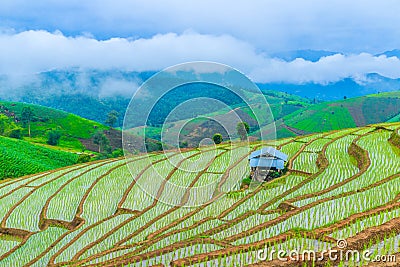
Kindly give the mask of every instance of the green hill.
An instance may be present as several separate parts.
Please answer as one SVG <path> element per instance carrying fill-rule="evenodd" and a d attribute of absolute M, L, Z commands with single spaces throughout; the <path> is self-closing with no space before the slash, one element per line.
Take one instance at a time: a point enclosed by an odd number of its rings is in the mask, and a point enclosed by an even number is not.
<path fill-rule="evenodd" d="M 21 134 L 24 140 L 36 143 L 46 144 L 48 135 L 50 131 L 57 131 L 61 133 L 61 138 L 58 147 L 75 151 L 81 151 L 85 149 L 82 141 L 91 139 L 93 134 L 97 131 L 103 131 L 108 130 L 108 127 L 96 122 L 85 119 L 73 114 L 41 106 L 15 102 L 8 102 L 0 101 L 0 115 L 3 119 L 7 116 L 6 124 L 8 124 L 10 128 L 21 128 Z M 32 110 L 33 114 L 31 121 L 31 137 L 29 137 L 27 123 L 24 123 L 22 119 L 22 115 L 24 108 L 29 108 Z"/>
<path fill-rule="evenodd" d="M 187 142 L 189 146 L 196 147 L 203 138 L 210 138 L 217 132 L 223 135 L 224 140 L 230 139 L 226 130 L 226 125 L 222 126 L 220 122 L 226 120 L 230 115 L 233 110 L 241 120 L 247 122 L 250 126 L 251 135 L 257 135 L 260 126 L 264 126 L 269 124 L 303 108 L 312 106 L 311 100 L 306 99 L 298 96 L 276 91 L 264 91 L 262 95 L 244 90 L 242 91 L 248 97 L 249 101 L 248 105 L 242 102 L 231 105 L 210 113 L 193 116 L 193 119 L 187 120 L 177 120 L 161 126 L 157 125 L 131 128 L 131 132 L 137 135 L 144 135 L 144 130 L 147 137 L 158 140 L 161 139 L 162 130 L 167 131 L 170 136 L 175 136 L 180 135 L 180 142 Z M 283 129 L 278 134 L 279 138 L 291 136 L 294 135 L 290 131 Z M 273 117 L 264 105 L 265 101 L 264 96 L 273 115 Z M 254 114 L 259 115 L 257 121 Z M 210 110 L 205 107 L 204 111 Z M 236 121 L 232 121 L 236 125 Z M 237 134 L 235 130 L 233 134 Z M 154 109 L 159 111 L 159 108 Z M 159 113 L 162 114 L 165 110 Z"/>
<path fill-rule="evenodd" d="M 0 101 L 0 149 L 2 154 L 0 157 L 0 179 L 9 178 L 13 178 L 75 164 L 79 158 L 77 153 L 84 152 L 91 157 L 86 157 L 85 161 L 115 157 L 119 157 L 123 155 L 122 146 L 122 131 L 108 127 L 97 122 L 82 118 L 76 115 L 54 109 L 41 106 L 15 102 L 10 102 Z M 145 150 L 143 139 L 137 136 L 131 136 L 130 140 L 133 148 L 140 152 Z M 148 138 L 146 143 L 148 150 L 157 150 L 161 147 L 160 142 Z M 23 113 L 28 107 L 32 113 L 30 124 L 30 137 L 29 134 L 29 123 L 23 120 Z M 59 142 L 54 144 L 48 144 L 50 133 L 57 133 L 61 136 Z M 94 137 L 95 133 L 101 133 L 106 139 L 100 148 Z"/>
<path fill-rule="evenodd" d="M 224 266 L 229 267 L 256 266 L 382 266 L 363 257 L 359 263 L 354 250 L 373 259 L 378 255 L 398 255 L 400 215 L 400 154 L 399 139 L 400 123 L 382 124 L 285 139 L 264 143 L 256 142 L 249 145 L 243 142 L 160 154 L 139 155 L 128 159 L 108 160 L 57 170 L 46 175 L 32 176 L 0 183 L 0 266 L 188 266 Z M 287 172 L 280 177 L 266 183 L 251 183 L 249 187 L 239 186 L 250 173 L 248 154 L 265 146 L 272 146 L 288 155 Z M 292 260 L 297 255 L 312 255 L 336 255 L 313 262 L 315 258 L 307 256 L 298 261 Z M 337 257 L 339 248 L 343 255 L 349 255 L 349 262 L 340 262 L 346 258 Z M 398 262 L 389 266 L 400 266 Z"/>
<path fill-rule="evenodd" d="M 0 137 L 0 180 L 8 178 L 13 178 L 45 171 L 59 168 L 77 163 L 78 158 L 77 154 L 61 151 L 37 145 L 32 144 L 26 141 L 4 137 Z"/>
<path fill-rule="evenodd" d="M 112 149 L 121 148 L 121 132 L 116 130 L 111 129 L 99 123 L 88 120 L 72 114 L 41 106 L 15 102 L 8 102 L 0 101 L 0 179 L 13 178 L 76 164 L 78 160 L 78 152 L 86 151 L 87 154 L 91 154 L 93 159 L 105 156 L 92 152 L 98 150 L 98 146 L 93 143 L 93 136 L 97 131 L 104 132 L 110 143 Z M 61 136 L 59 142 L 48 144 L 50 133 L 57 133 Z M 31 111 L 30 126 L 28 121 L 24 121 L 23 113 L 28 107 Z M 86 161 L 91 159 L 86 157 Z"/>
<path fill-rule="evenodd" d="M 246 92 L 251 100 L 249 107 L 241 103 L 205 115 L 208 119 L 201 119 L 197 118 L 192 120 L 188 123 L 184 120 L 168 124 L 165 128 L 171 133 L 181 134 L 181 140 L 186 142 L 191 146 L 196 146 L 202 139 L 212 137 L 214 133 L 218 132 L 222 134 L 225 140 L 230 139 L 223 127 L 214 121 L 223 121 L 224 116 L 228 114 L 233 108 L 241 119 L 249 123 L 251 128 L 250 135 L 257 139 L 261 130 L 265 138 L 274 138 L 275 127 L 271 124 L 275 120 L 276 134 L 276 138 L 283 138 L 290 137 L 318 132 L 324 132 L 373 124 L 387 122 L 395 122 L 400 121 L 400 92 L 393 92 L 377 94 L 331 102 L 326 102 L 315 104 L 308 100 L 297 96 L 275 91 L 266 91 L 264 94 L 272 112 L 273 118 L 267 115 L 266 108 L 259 99 L 261 96 L 250 92 Z M 146 127 L 146 136 L 156 139 L 160 139 L 161 131 L 161 127 L 154 126 Z M 133 128 L 133 132 L 137 134 L 143 134 L 143 127 Z M 265 116 L 263 116 L 256 122 L 252 111 Z M 261 129 L 257 129 L 257 124 L 261 125 Z"/>
<path fill-rule="evenodd" d="M 301 109 L 283 117 L 283 121 L 285 126 L 291 127 L 305 132 L 305 133 L 322 132 L 372 124 L 386 122 L 395 122 L 400 120 L 400 91 L 397 92 L 383 93 L 332 102 L 326 102 Z"/>
<path fill-rule="evenodd" d="M 16 102 L 10 102 L 0 101 L 0 136 L 12 137 L 16 137 L 32 143 L 41 144 L 50 147 L 72 152 L 80 152 L 85 151 L 91 154 L 99 151 L 99 145 L 95 143 L 94 136 L 95 133 L 100 133 L 105 135 L 109 143 L 109 150 L 116 152 L 120 156 L 122 145 L 122 132 L 117 129 L 111 128 L 100 123 L 86 119 L 70 113 L 42 106 Z M 131 136 L 131 141 L 134 149 L 140 152 L 144 152 L 144 143 L 142 138 L 138 136 Z M 50 146 L 47 144 L 49 133 L 56 131 L 62 135 L 57 146 Z M 27 123 L 23 121 L 23 109 L 30 108 L 33 114 L 31 121 L 31 136 L 29 136 L 29 127 Z M 159 141 L 148 138 L 145 144 L 155 150 L 160 146 Z M 21 132 L 16 135 L 15 132 Z"/>

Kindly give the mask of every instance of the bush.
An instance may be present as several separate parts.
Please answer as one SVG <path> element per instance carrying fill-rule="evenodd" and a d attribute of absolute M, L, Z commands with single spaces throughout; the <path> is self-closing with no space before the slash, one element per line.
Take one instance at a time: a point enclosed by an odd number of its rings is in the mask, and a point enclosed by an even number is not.
<path fill-rule="evenodd" d="M 217 133 L 215 134 L 214 134 L 213 138 L 212 138 L 215 144 L 220 144 L 223 140 L 222 135 L 218 133 Z"/>
<path fill-rule="evenodd" d="M 242 184 L 245 185 L 250 185 L 250 184 L 252 181 L 252 179 L 250 178 L 245 178 L 242 180 Z"/>
<path fill-rule="evenodd" d="M 181 142 L 179 144 L 179 148 L 187 148 L 188 146 L 188 142 L 186 141 Z"/>
<path fill-rule="evenodd" d="M 61 133 L 58 131 L 53 130 L 48 133 L 48 137 L 47 144 L 54 146 L 58 145 L 61 137 Z"/>
<path fill-rule="evenodd" d="M 117 149 L 113 151 L 112 154 L 113 157 L 116 158 L 124 156 L 124 153 L 122 149 Z"/>
<path fill-rule="evenodd" d="M 273 172 L 270 172 L 268 176 L 272 178 L 277 178 L 281 176 L 279 172 L 275 171 L 271 171 Z"/>
<path fill-rule="evenodd" d="M 146 148 L 146 152 L 148 152 L 161 151 L 163 150 L 163 146 L 161 142 L 158 142 L 146 140 L 146 144 L 145 142 Z"/>
<path fill-rule="evenodd" d="M 21 139 L 22 137 L 22 133 L 20 128 L 16 128 L 18 129 L 14 129 L 10 131 L 9 136 L 10 138 Z"/>
<path fill-rule="evenodd" d="M 77 163 L 85 163 L 90 161 L 91 159 L 90 155 L 86 154 L 80 154 L 78 158 Z"/>

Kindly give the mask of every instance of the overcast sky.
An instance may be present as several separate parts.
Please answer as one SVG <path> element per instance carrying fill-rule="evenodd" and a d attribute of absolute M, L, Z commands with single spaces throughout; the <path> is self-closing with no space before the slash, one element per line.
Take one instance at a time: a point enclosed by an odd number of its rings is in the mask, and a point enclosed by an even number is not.
<path fill-rule="evenodd" d="M 2 0 L 0 7 L 0 73 L 7 74 L 38 72 L 58 68 L 78 67 L 85 68 L 119 68 L 133 70 L 158 70 L 174 64 L 195 60 L 210 60 L 230 65 L 244 72 L 258 82 L 285 81 L 300 83 L 311 81 L 322 83 L 335 81 L 348 77 L 360 77 L 370 72 L 376 72 L 387 77 L 400 78 L 400 63 L 398 58 L 377 57 L 373 55 L 386 51 L 400 48 L 400 2 L 396 0 L 383 0 L 323 1 L 317 0 L 211 1 L 207 0 L 195 1 L 174 0 L 162 1 L 145 0 L 141 1 L 121 0 L 78 1 L 74 0 L 65 1 L 47 0 L 30 1 L 26 0 Z M 269 56 L 276 52 L 300 49 L 326 50 L 345 54 L 329 56 L 315 63 L 299 59 L 289 63 Z"/>

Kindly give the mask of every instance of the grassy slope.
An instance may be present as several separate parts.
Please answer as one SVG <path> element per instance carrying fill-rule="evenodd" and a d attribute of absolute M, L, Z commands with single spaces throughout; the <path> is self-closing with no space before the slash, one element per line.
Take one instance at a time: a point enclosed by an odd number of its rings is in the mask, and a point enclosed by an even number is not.
<path fill-rule="evenodd" d="M 356 125 L 350 113 L 346 108 L 342 107 L 333 106 L 329 106 L 325 104 L 320 104 L 307 109 L 298 111 L 284 117 L 286 125 L 309 132 L 323 132 L 331 130 L 336 130 L 345 128 L 356 127 Z"/>
<path fill-rule="evenodd" d="M 245 92 L 250 100 L 250 107 L 239 108 L 253 118 L 251 108 L 253 112 L 262 116 L 259 120 L 259 125 L 264 125 L 272 120 L 277 120 L 298 110 L 302 108 L 307 107 L 311 105 L 310 101 L 304 98 L 298 96 L 276 91 L 264 91 L 265 100 L 259 100 L 261 96 L 250 92 Z M 264 103 L 266 101 L 268 104 L 274 118 L 269 117 L 265 107 L 258 103 Z"/>
<path fill-rule="evenodd" d="M 71 165 L 76 163 L 78 158 L 77 154 L 52 149 L 37 145 L 21 140 L 13 139 L 5 137 L 0 137 L 0 180 L 7 178 L 13 178 L 45 171 Z"/>
<path fill-rule="evenodd" d="M 95 131 L 108 129 L 109 128 L 99 123 L 82 118 L 76 115 L 54 109 L 41 106 L 15 102 L 8 102 L 0 101 L 0 114 L 6 115 L 9 119 L 9 123 L 13 123 L 23 128 L 23 140 L 14 139 L 0 136 L 0 179 L 13 178 L 63 167 L 75 164 L 79 155 L 69 152 L 80 152 L 85 149 L 80 140 L 89 140 Z M 24 107 L 28 107 L 32 108 L 34 115 L 31 125 L 31 137 L 28 137 L 28 130 L 20 121 L 22 111 Z M 47 135 L 50 130 L 59 130 L 62 134 L 59 146 L 52 146 L 47 144 Z"/>
<path fill-rule="evenodd" d="M 94 132 L 98 130 L 104 130 L 109 129 L 105 126 L 96 122 L 82 118 L 76 115 L 54 109 L 41 106 L 15 102 L 7 102 L 1 101 L 0 104 L 1 107 L 0 112 L 4 114 L 7 109 L 9 113 L 14 113 L 16 118 L 20 118 L 24 107 L 32 107 L 35 117 L 35 118 L 31 125 L 32 138 L 24 137 L 24 140 L 37 143 L 46 144 L 47 138 L 47 133 L 52 130 L 59 130 L 62 134 L 59 147 L 64 148 L 69 150 L 80 151 L 84 148 L 79 139 L 90 139 Z M 26 137 L 28 134 L 26 128 L 23 133 Z M 22 127 L 21 123 L 18 124 Z"/>
<path fill-rule="evenodd" d="M 394 122 L 399 120 L 400 104 L 400 92 L 391 92 L 372 95 L 339 101 L 333 102 L 328 102 L 315 105 L 296 111 L 284 117 L 284 121 L 286 125 L 308 132 L 322 132 L 371 124 L 389 121 Z"/>

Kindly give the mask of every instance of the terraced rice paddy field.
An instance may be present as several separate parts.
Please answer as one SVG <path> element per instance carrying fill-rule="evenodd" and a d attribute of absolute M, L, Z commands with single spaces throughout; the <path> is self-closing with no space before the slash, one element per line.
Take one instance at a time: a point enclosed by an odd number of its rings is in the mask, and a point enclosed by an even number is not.
<path fill-rule="evenodd" d="M 264 261 L 257 257 L 259 250 L 314 250 L 335 249 L 338 240 L 346 239 L 346 249 L 371 250 L 372 256 L 394 254 L 399 260 L 400 220 L 400 123 L 377 125 L 275 141 L 267 144 L 255 143 L 251 145 L 229 144 L 198 150 L 187 150 L 179 154 L 175 153 L 139 155 L 128 159 L 116 159 L 74 166 L 7 181 L 0 183 L 0 266 L 248 266 L 302 266 L 303 263 L 277 260 L 277 255 Z M 250 152 L 265 145 L 274 146 L 289 155 L 288 170 L 285 175 L 267 183 L 240 190 L 240 182 L 249 172 L 247 157 Z M 340 261 L 333 262 L 321 261 L 319 265 L 344 266 Z M 378 265 L 366 261 L 358 263 L 353 259 L 348 265 Z M 171 191 L 171 185 L 180 186 L 181 190 Z M 145 192 L 156 192 L 156 199 Z"/>

